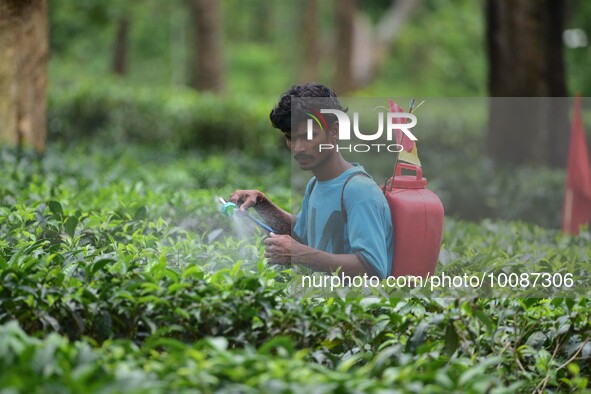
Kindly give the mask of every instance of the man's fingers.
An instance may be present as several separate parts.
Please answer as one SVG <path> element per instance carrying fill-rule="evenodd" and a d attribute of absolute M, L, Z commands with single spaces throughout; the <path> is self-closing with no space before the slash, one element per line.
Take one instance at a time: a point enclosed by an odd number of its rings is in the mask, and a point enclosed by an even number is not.
<path fill-rule="evenodd" d="M 275 245 L 271 244 L 267 244 L 265 248 L 265 251 L 270 253 L 272 252 L 276 252 L 280 251 L 280 248 Z"/>
<path fill-rule="evenodd" d="M 281 251 L 289 252 L 291 248 L 289 244 L 284 244 L 286 243 L 281 242 L 281 240 L 276 240 L 266 239 L 264 242 L 266 250 Z"/>
<path fill-rule="evenodd" d="M 275 242 L 271 241 L 270 243 L 267 243 L 265 239 L 265 250 L 268 252 L 281 253 L 281 252 L 286 253 L 289 251 L 279 242 Z"/>
<path fill-rule="evenodd" d="M 236 190 L 238 191 L 236 191 L 230 195 L 229 200 L 231 202 L 235 204 L 239 205 L 241 198 L 242 191 Z"/>
<path fill-rule="evenodd" d="M 289 241 L 285 239 L 290 237 L 291 236 L 283 235 L 278 235 L 270 232 L 269 236 L 264 239 L 264 243 L 267 244 L 275 244 L 280 243 L 284 241 Z"/>
<path fill-rule="evenodd" d="M 237 190 L 230 195 L 230 201 L 239 206 L 241 210 L 245 210 L 257 204 L 259 200 L 261 193 L 255 190 Z"/>
<path fill-rule="evenodd" d="M 278 234 L 271 232 L 270 232 L 268 237 L 265 240 L 265 242 L 269 241 L 269 243 L 277 242 L 281 242 L 283 240 L 287 238 L 291 238 L 291 236 L 283 234 Z"/>
<path fill-rule="evenodd" d="M 264 257 L 268 259 L 270 263 L 277 264 L 289 264 L 292 262 L 291 261 L 290 257 L 284 256 L 280 256 L 270 253 L 265 252 Z"/>
<path fill-rule="evenodd" d="M 250 207 L 255 205 L 256 203 L 256 199 L 251 196 L 248 196 L 239 206 L 240 210 L 244 211 Z"/>
<path fill-rule="evenodd" d="M 288 235 L 283 235 L 272 233 L 271 232 L 268 238 L 264 239 L 265 249 L 264 257 L 266 258 L 271 262 L 277 264 L 287 264 L 291 263 L 291 252 L 290 245 L 291 237 Z"/>

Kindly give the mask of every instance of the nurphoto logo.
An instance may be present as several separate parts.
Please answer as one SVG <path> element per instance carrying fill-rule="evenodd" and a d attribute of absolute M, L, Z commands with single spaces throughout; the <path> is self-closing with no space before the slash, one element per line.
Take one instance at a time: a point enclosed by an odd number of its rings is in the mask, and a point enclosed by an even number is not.
<path fill-rule="evenodd" d="M 370 150 L 374 150 L 378 152 L 383 148 L 389 152 L 401 152 L 403 148 L 396 139 L 395 130 L 400 130 L 402 133 L 402 138 L 406 137 L 413 141 L 418 140 L 410 130 L 412 127 L 416 126 L 417 122 L 416 116 L 410 113 L 400 112 L 388 112 L 386 115 L 386 139 L 388 142 L 395 141 L 391 144 L 382 143 L 338 145 L 328 144 L 319 144 L 319 151 L 335 149 L 339 151 L 369 152 Z M 308 140 L 313 140 L 313 131 L 314 121 L 321 129 L 328 128 L 328 124 L 323 115 L 328 113 L 336 116 L 338 121 L 338 137 L 339 141 L 347 141 L 351 140 L 351 122 L 349 116 L 343 111 L 332 109 L 321 109 L 321 110 L 306 114 L 311 117 L 307 121 L 307 136 Z M 384 113 L 378 112 L 378 128 L 376 132 L 372 134 L 366 134 L 361 131 L 359 127 L 359 112 L 353 112 L 353 133 L 355 137 L 362 141 L 375 141 L 380 139 L 384 132 Z"/>

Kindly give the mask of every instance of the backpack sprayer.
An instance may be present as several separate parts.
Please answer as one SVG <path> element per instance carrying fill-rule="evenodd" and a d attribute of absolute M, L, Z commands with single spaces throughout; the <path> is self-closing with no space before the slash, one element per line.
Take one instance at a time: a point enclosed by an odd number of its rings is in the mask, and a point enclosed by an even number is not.
<path fill-rule="evenodd" d="M 270 227 L 261 221 L 249 214 L 248 212 L 239 210 L 236 204 L 228 201 L 221 197 L 218 199 L 221 203 L 220 211 L 224 216 L 229 217 L 236 212 L 238 212 L 252 221 L 257 225 L 269 233 L 274 232 L 274 230 Z"/>
<path fill-rule="evenodd" d="M 435 272 L 441 245 L 444 217 L 444 209 L 440 199 L 431 190 L 427 189 L 427 179 L 423 177 L 421 165 L 410 164 L 399 162 L 399 155 L 394 162 L 394 172 L 391 178 L 386 181 L 382 189 L 390 208 L 393 229 L 395 236 L 391 275 L 395 277 L 409 275 L 427 277 Z M 413 98 L 409 105 L 409 114 L 419 107 L 424 101 L 415 107 Z M 416 175 L 402 175 L 402 169 L 414 171 Z M 390 110 L 396 112 L 395 103 L 390 100 Z M 399 144 L 403 144 L 404 134 L 402 134 Z"/>

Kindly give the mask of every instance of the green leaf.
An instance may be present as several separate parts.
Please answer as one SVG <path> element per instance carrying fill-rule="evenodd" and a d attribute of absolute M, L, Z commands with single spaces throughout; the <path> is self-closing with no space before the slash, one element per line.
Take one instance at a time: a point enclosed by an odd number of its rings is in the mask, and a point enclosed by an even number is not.
<path fill-rule="evenodd" d="M 181 275 L 181 278 L 184 279 L 188 277 L 193 277 L 197 279 L 203 278 L 204 276 L 203 268 L 199 266 L 195 265 L 193 265 L 184 270 Z"/>
<path fill-rule="evenodd" d="M 578 376 L 580 373 L 580 368 L 576 363 L 572 363 L 572 362 L 567 365 L 567 368 L 570 374 L 574 376 Z"/>
<path fill-rule="evenodd" d="M 284 356 L 291 356 L 295 353 L 296 349 L 292 339 L 287 336 L 278 336 L 266 342 L 258 349 L 258 353 L 261 354 L 273 355 L 273 354 L 281 352 L 281 349 L 283 349 Z"/>
<path fill-rule="evenodd" d="M 425 342 L 427 332 L 429 325 L 428 323 L 423 321 L 417 327 L 413 335 L 409 341 L 406 346 L 406 352 L 415 352 L 418 347 Z"/>
<path fill-rule="evenodd" d="M 141 206 L 136 209 L 134 216 L 134 220 L 143 220 L 147 218 L 148 210 L 146 206 Z"/>
<path fill-rule="evenodd" d="M 188 312 L 181 308 L 177 307 L 176 309 L 175 307 L 174 313 L 179 316 L 183 318 L 188 320 L 190 319 L 190 315 Z"/>
<path fill-rule="evenodd" d="M 78 224 L 78 220 L 77 218 L 72 216 L 68 216 L 64 222 L 64 227 L 65 229 L 67 234 L 71 237 L 73 237 L 75 233 L 75 230 Z"/>
<path fill-rule="evenodd" d="M 108 258 L 103 258 L 105 259 L 100 259 L 96 261 L 92 264 L 91 271 L 93 274 L 101 270 L 106 266 L 111 263 L 117 262 L 116 261 L 116 260 Z"/>
<path fill-rule="evenodd" d="M 228 348 L 228 341 L 226 338 L 222 337 L 213 337 L 206 340 L 205 339 L 205 343 L 209 345 L 211 348 L 221 352 L 226 351 Z"/>
<path fill-rule="evenodd" d="M 169 295 L 183 289 L 188 288 L 191 286 L 189 283 L 175 283 L 170 286 L 169 287 L 167 293 Z"/>
<path fill-rule="evenodd" d="M 63 210 L 62 205 L 58 202 L 54 200 L 50 200 L 47 204 L 50 210 L 53 215 L 59 217 L 63 217 Z"/>
<path fill-rule="evenodd" d="M 104 339 L 110 337 L 112 333 L 112 319 L 111 315 L 108 311 L 104 311 L 99 314 L 97 321 L 97 328 L 100 339 Z"/>
<path fill-rule="evenodd" d="M 490 334 L 494 334 L 495 325 L 494 323 L 482 310 L 478 309 L 474 309 L 473 312 L 476 317 L 486 326 L 487 330 Z"/>
<path fill-rule="evenodd" d="M 447 325 L 445 333 L 445 346 L 444 348 L 447 355 L 450 356 L 456 351 L 459 345 L 459 337 L 452 321 Z"/>
<path fill-rule="evenodd" d="M 465 386 L 471 383 L 475 383 L 473 381 L 489 375 L 486 373 L 486 369 L 500 363 L 500 357 L 494 357 L 482 361 L 481 363 L 468 369 L 461 374 L 459 381 L 460 386 Z"/>

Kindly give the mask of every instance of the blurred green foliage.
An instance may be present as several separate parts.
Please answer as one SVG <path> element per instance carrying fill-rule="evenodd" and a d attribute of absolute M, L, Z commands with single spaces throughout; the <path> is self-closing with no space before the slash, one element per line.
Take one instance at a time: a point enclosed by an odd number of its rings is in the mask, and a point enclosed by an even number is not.
<path fill-rule="evenodd" d="M 485 46 L 485 27 L 483 3 L 469 0 L 451 1 L 426 1 L 403 27 L 399 37 L 393 44 L 391 53 L 381 73 L 377 77 L 375 82 L 363 90 L 363 94 L 378 96 L 395 94 L 402 96 L 487 96 L 487 70 Z"/>
<path fill-rule="evenodd" d="M 117 20 L 121 15 L 128 15 L 131 23 L 129 56 L 130 69 L 126 79 L 134 83 L 152 86 L 161 85 L 178 86 L 187 84 L 190 64 L 191 23 L 185 1 L 175 0 L 164 2 L 156 0 L 123 3 L 114 1 L 85 0 L 76 2 L 57 0 L 49 3 L 52 53 L 50 72 L 52 86 L 87 75 L 104 76 L 109 75 Z M 487 96 L 487 71 L 485 37 L 484 2 L 465 0 L 425 0 L 405 24 L 393 44 L 388 59 L 371 84 L 356 94 L 378 96 L 404 95 L 443 96 Z M 302 58 L 302 22 L 305 0 L 270 2 L 262 0 L 224 0 L 221 4 L 223 13 L 224 47 L 229 94 L 244 93 L 253 96 L 276 96 L 299 78 L 301 68 L 306 60 Z M 325 0 L 318 2 L 318 37 L 321 53 L 318 81 L 331 85 L 335 67 L 331 43 L 334 39 L 334 2 Z M 591 81 L 586 71 L 591 59 L 591 45 L 579 48 L 564 47 L 569 91 L 591 95 Z M 571 6 L 567 21 L 567 28 L 579 28 L 585 31 L 589 42 L 591 35 L 591 6 L 585 2 L 576 2 Z M 389 0 L 359 2 L 358 7 L 376 24 L 391 4 Z"/>
<path fill-rule="evenodd" d="M 591 64 L 591 3 L 587 1 L 579 1 L 571 3 L 568 26 L 571 29 L 580 29 L 585 33 L 586 39 L 586 45 L 581 47 L 573 48 L 565 47 L 566 74 L 567 78 L 567 86 L 571 95 L 578 93 L 584 96 L 591 96 L 591 76 L 589 72 L 589 67 Z"/>
<path fill-rule="evenodd" d="M 50 141 L 79 142 L 83 140 L 94 139 L 97 143 L 109 146 L 115 143 L 132 143 L 180 149 L 195 149 L 209 147 L 228 150 L 237 149 L 256 155 L 262 154 L 271 159 L 281 153 L 282 134 L 271 127 L 268 117 L 270 102 L 250 99 L 247 95 L 236 94 L 231 97 L 220 97 L 206 93 L 198 93 L 190 89 L 142 86 L 118 82 L 113 78 L 85 78 L 77 81 L 62 90 L 50 90 L 48 117 L 48 137 Z"/>

